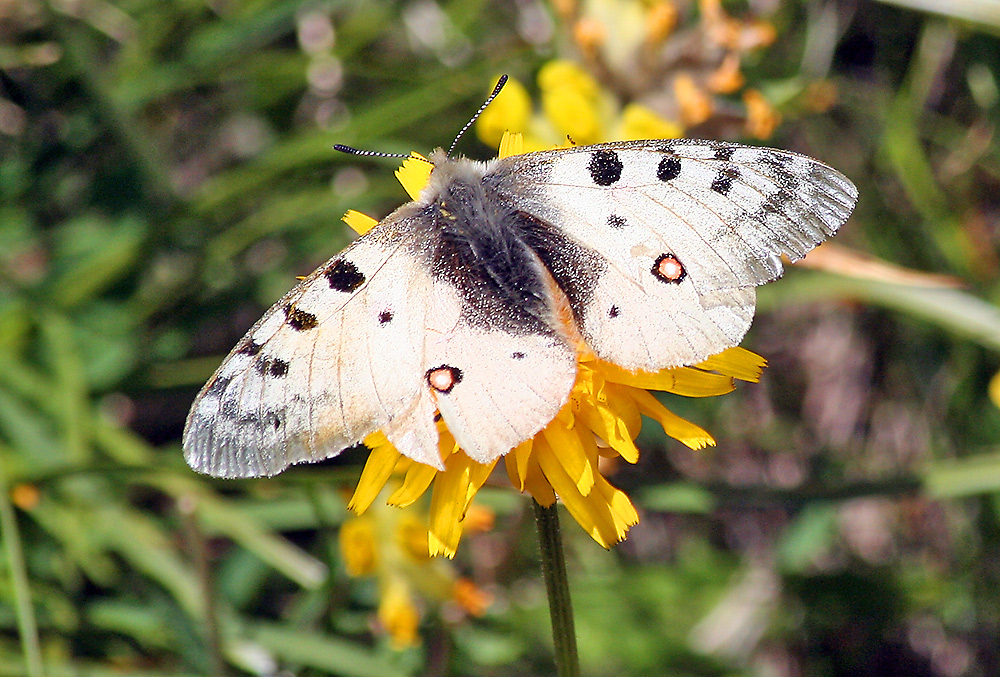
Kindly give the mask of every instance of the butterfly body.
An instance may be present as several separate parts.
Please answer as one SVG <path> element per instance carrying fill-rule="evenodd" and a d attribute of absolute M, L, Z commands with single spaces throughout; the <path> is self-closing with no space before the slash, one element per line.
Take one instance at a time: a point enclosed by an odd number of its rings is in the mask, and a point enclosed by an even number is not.
<path fill-rule="evenodd" d="M 698 362 L 739 342 L 752 322 L 756 286 L 781 275 L 780 254 L 796 259 L 837 230 L 851 212 L 858 193 L 848 179 L 820 162 L 789 152 L 701 140 L 620 142 L 518 155 L 483 163 L 434 152 L 430 181 L 417 200 L 405 205 L 297 285 L 252 328 L 197 397 L 184 432 L 185 457 L 195 470 L 225 477 L 273 475 L 291 464 L 329 457 L 381 429 L 403 455 L 442 468 L 434 419 L 439 412 L 462 448 L 475 460 L 488 463 L 541 430 L 565 403 L 574 382 L 579 340 L 600 358 L 629 369 L 650 371 Z"/>

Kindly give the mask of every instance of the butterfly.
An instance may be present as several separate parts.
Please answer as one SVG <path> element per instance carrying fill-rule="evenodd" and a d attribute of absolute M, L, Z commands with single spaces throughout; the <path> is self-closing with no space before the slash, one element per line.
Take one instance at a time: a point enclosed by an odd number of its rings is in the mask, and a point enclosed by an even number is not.
<path fill-rule="evenodd" d="M 380 429 L 402 455 L 442 470 L 436 421 L 439 415 L 469 458 L 486 464 L 544 429 L 566 402 L 575 379 L 579 340 L 600 359 L 631 370 L 653 371 L 696 363 L 739 343 L 753 321 L 756 287 L 782 275 L 782 253 L 794 261 L 837 231 L 853 210 L 858 194 L 850 179 L 817 160 L 788 151 L 714 141 L 680 139 L 615 142 L 528 153 L 481 162 L 434 151 L 429 183 L 416 201 L 403 205 L 289 291 L 247 333 L 196 397 L 182 436 L 186 460 L 197 471 L 220 477 L 271 476 L 293 464 L 329 458 Z"/>

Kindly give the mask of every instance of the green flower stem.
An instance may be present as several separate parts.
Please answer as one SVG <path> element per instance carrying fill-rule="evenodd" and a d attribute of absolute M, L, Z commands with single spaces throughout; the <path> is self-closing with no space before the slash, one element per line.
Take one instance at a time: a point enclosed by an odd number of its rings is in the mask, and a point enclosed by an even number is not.
<path fill-rule="evenodd" d="M 533 500 L 541 556 L 543 577 L 545 581 L 552 626 L 557 673 L 557 677 L 578 677 L 580 672 L 574 623 L 565 560 L 565 553 L 562 543 L 556 503 L 546 508 Z"/>

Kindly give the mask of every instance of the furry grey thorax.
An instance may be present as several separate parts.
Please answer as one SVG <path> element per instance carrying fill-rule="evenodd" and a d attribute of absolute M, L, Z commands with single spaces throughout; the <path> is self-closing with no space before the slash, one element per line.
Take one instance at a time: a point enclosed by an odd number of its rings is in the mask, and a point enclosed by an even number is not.
<path fill-rule="evenodd" d="M 419 219 L 431 245 L 429 253 L 432 276 L 447 282 L 460 292 L 467 307 L 463 319 L 474 325 L 515 333 L 554 334 L 555 321 L 545 278 L 553 274 L 545 265 L 545 253 L 554 249 L 560 238 L 552 225 L 522 212 L 514 197 L 500 188 L 500 162 L 494 161 L 485 163 L 463 158 L 449 159 L 440 150 L 432 154 L 434 166 L 429 182 L 417 202 Z"/>

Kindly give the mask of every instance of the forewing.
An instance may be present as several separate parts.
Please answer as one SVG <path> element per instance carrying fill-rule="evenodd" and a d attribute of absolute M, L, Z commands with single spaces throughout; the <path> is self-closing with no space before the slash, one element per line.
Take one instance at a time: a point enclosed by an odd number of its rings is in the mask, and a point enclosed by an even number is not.
<path fill-rule="evenodd" d="M 274 305 L 233 350 L 199 394 L 188 417 L 184 435 L 185 458 L 195 470 L 220 477 L 241 477 L 277 474 L 291 464 L 327 458 L 362 440 L 367 434 L 405 419 L 415 448 L 436 450 L 437 434 L 433 424 L 433 407 L 424 393 L 423 344 L 431 279 L 411 244 L 415 236 L 404 221 L 381 225 L 310 275 Z"/>
<path fill-rule="evenodd" d="M 842 174 L 815 160 L 792 152 L 710 141 L 674 140 L 612 143 L 512 156 L 497 164 L 492 177 L 499 191 L 535 218 L 578 246 L 549 246 L 545 237 L 537 245 L 539 254 L 567 294 L 582 335 L 599 357 L 628 368 L 650 370 L 695 363 L 741 341 L 754 314 L 755 287 L 781 275 L 781 253 L 795 260 L 837 230 L 850 214 L 857 199 L 857 189 Z"/>

